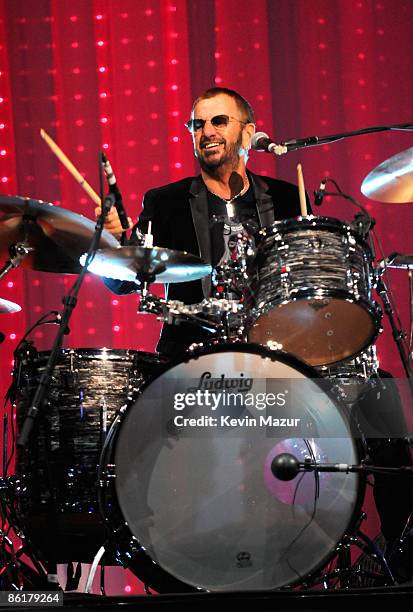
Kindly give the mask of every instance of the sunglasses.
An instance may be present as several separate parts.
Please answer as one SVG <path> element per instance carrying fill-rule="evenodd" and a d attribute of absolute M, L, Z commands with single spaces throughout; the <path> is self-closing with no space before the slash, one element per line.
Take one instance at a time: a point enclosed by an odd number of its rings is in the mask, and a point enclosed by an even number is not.
<path fill-rule="evenodd" d="M 210 119 L 202 119 L 198 118 L 194 119 L 191 119 L 185 124 L 190 132 L 194 132 L 204 128 L 205 124 L 209 121 L 211 122 L 211 125 L 217 129 L 223 129 L 228 126 L 231 121 L 237 121 L 244 125 L 248 123 L 237 118 L 223 114 L 214 116 Z"/>

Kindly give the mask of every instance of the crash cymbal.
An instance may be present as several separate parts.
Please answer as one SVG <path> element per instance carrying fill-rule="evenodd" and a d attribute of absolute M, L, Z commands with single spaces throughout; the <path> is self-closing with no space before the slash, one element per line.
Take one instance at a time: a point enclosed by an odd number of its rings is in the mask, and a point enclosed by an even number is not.
<path fill-rule="evenodd" d="M 153 276 L 157 279 L 150 282 L 165 283 L 177 283 L 197 280 L 206 276 L 211 273 L 211 266 L 205 263 L 198 257 L 188 253 L 157 247 L 143 247 L 125 246 L 114 249 L 104 249 L 97 251 L 95 258 L 89 267 L 90 271 L 98 275 L 119 280 L 136 281 L 137 275 L 141 278 Z M 81 262 L 85 259 L 83 255 Z"/>
<path fill-rule="evenodd" d="M 21 307 L 18 304 L 5 299 L 0 298 L 0 313 L 13 313 L 21 311 Z"/>
<path fill-rule="evenodd" d="M 9 248 L 17 243 L 25 242 L 31 250 L 28 256 L 22 260 L 22 267 L 45 272 L 66 273 L 78 273 L 82 270 L 79 261 L 79 256 L 88 250 L 94 232 L 95 222 L 81 215 L 46 202 L 27 198 L 19 197 L 0 196 L 0 258 L 6 261 L 9 257 Z M 100 248 L 116 247 L 119 243 L 110 233 L 104 230 L 100 242 Z"/>
<path fill-rule="evenodd" d="M 388 203 L 406 203 L 413 202 L 413 147 L 397 154 L 383 162 L 379 165 L 366 176 L 361 186 L 361 192 L 366 196 L 376 201 Z"/>

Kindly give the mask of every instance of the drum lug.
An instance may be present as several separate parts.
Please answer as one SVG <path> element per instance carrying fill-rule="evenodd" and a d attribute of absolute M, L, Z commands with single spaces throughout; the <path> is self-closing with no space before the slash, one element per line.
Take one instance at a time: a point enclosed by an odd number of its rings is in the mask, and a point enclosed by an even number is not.
<path fill-rule="evenodd" d="M 100 488 L 104 488 L 108 485 L 109 481 L 116 479 L 116 475 L 115 470 L 116 467 L 115 464 L 107 464 L 105 468 L 100 472 L 99 485 Z"/>

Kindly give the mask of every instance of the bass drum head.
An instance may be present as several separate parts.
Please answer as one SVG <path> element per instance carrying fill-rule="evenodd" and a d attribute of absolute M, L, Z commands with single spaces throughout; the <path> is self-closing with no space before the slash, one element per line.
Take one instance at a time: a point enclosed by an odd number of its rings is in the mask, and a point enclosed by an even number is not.
<path fill-rule="evenodd" d="M 130 406 L 120 427 L 115 447 L 115 481 L 117 502 L 130 530 L 151 560 L 153 573 L 144 577 L 146 583 L 163 593 L 162 577 L 177 579 L 177 591 L 182 583 L 196 589 L 219 591 L 276 588 L 297 582 L 314 571 L 330 557 L 336 545 L 351 524 L 361 497 L 359 477 L 353 474 L 306 472 L 289 481 L 281 481 L 273 475 L 271 468 L 274 457 L 288 451 L 302 462 L 307 455 L 320 462 L 358 464 L 358 454 L 343 409 L 323 387 L 315 372 L 294 358 L 253 345 L 236 345 L 210 349 L 174 365 L 145 387 L 137 401 Z M 182 394 L 196 395 L 186 408 L 180 410 Z M 232 407 L 223 405 L 231 392 L 240 392 Z M 211 402 L 219 393 L 220 405 L 214 410 Z M 210 389 L 208 405 L 205 392 Z M 281 424 L 281 416 L 290 422 Z"/>

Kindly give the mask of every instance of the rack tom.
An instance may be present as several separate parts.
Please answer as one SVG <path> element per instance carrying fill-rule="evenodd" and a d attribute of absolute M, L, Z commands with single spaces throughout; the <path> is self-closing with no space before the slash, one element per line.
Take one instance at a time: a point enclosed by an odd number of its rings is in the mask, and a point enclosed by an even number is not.
<path fill-rule="evenodd" d="M 284 350 L 297 356 L 311 365 L 317 366 L 330 364 L 353 357 L 373 342 L 380 329 L 381 311 L 371 294 L 374 282 L 371 249 L 361 234 L 347 223 L 328 217 L 308 216 L 275 222 L 272 226 L 261 231 L 261 240 L 250 270 L 250 281 L 246 298 L 246 305 L 249 312 L 249 341 Z"/>

